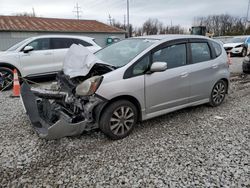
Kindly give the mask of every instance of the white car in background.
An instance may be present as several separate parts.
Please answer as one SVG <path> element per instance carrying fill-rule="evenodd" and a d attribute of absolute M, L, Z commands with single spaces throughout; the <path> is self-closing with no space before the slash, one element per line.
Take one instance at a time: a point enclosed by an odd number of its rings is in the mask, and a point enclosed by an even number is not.
<path fill-rule="evenodd" d="M 42 36 L 32 37 L 24 40 L 16 44 L 5 51 L 0 53 L 0 90 L 4 88 L 8 89 L 12 87 L 11 83 L 13 79 L 12 70 L 17 69 L 18 73 L 23 77 L 38 77 L 42 76 L 53 75 L 62 70 L 63 62 L 64 58 L 69 47 L 73 44 L 79 44 L 89 49 L 93 53 L 101 49 L 101 47 L 95 43 L 94 39 L 89 37 L 80 36 L 58 35 L 44 35 Z"/>
<path fill-rule="evenodd" d="M 240 55 L 244 57 L 247 55 L 250 50 L 250 36 L 239 36 L 232 38 L 232 39 L 223 45 L 223 46 L 227 53 L 230 53 L 236 55 Z"/>

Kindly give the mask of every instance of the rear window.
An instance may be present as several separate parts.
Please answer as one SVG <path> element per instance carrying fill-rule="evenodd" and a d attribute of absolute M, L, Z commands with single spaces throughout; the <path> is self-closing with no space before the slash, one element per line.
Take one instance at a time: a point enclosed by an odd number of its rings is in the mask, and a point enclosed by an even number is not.
<path fill-rule="evenodd" d="M 191 43 L 192 60 L 193 63 L 197 63 L 201 62 L 208 61 L 212 58 L 211 57 L 210 49 L 207 43 L 203 42 L 199 43 Z"/>
<path fill-rule="evenodd" d="M 85 47 L 92 46 L 93 46 L 93 45 L 85 41 L 78 39 L 73 39 L 74 43 L 76 44 L 80 44 Z"/>
<path fill-rule="evenodd" d="M 215 51 L 216 57 L 220 56 L 222 52 L 221 45 L 215 42 L 212 42 L 212 45 Z"/>

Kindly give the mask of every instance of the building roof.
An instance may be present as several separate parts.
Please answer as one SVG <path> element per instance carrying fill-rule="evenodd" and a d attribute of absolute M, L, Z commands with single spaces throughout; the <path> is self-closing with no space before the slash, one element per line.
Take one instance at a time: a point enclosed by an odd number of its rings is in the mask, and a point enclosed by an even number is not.
<path fill-rule="evenodd" d="M 74 32 L 78 33 L 79 32 L 83 33 L 81 32 L 89 33 L 87 32 L 100 33 L 125 33 L 125 31 L 105 24 L 95 20 L 82 20 L 70 19 L 48 18 L 37 17 L 15 16 L 0 16 L 0 31 L 21 31 L 44 32 Z"/>

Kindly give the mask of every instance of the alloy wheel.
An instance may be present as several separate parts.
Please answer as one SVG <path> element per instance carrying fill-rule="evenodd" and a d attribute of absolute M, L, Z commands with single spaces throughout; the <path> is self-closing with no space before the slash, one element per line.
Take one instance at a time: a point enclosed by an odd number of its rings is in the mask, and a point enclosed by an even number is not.
<path fill-rule="evenodd" d="M 12 85 L 13 79 L 13 75 L 11 71 L 4 70 L 0 70 L 0 90 L 7 88 L 8 88 Z"/>
<path fill-rule="evenodd" d="M 222 103 L 225 97 L 226 93 L 226 88 L 223 82 L 219 82 L 214 86 L 212 94 L 212 99 L 214 103 L 218 105 L 218 104 Z"/>
<path fill-rule="evenodd" d="M 135 119 L 135 115 L 132 109 L 133 108 L 131 108 L 127 106 L 120 106 L 122 107 L 118 107 L 113 113 L 110 120 L 110 130 L 111 130 L 113 134 L 118 135 L 123 135 L 127 133 L 133 126 Z"/>

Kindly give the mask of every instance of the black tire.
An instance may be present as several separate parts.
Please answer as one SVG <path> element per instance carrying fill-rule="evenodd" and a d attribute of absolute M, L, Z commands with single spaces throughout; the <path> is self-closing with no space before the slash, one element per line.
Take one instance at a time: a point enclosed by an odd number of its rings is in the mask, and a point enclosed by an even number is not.
<path fill-rule="evenodd" d="M 8 90 L 12 88 L 13 84 L 13 71 L 11 69 L 4 67 L 0 67 L 0 91 L 4 90 Z"/>
<path fill-rule="evenodd" d="M 99 126 L 102 132 L 108 137 L 113 140 L 114 140 L 122 139 L 129 135 L 132 130 L 133 130 L 134 126 L 137 122 L 138 118 L 138 113 L 137 109 L 134 104 L 126 100 L 120 100 L 112 103 L 106 108 L 105 108 L 103 113 L 102 114 L 100 119 Z"/>
<path fill-rule="evenodd" d="M 244 57 L 247 55 L 247 49 L 245 48 L 244 47 L 241 54 L 243 58 Z"/>
<path fill-rule="evenodd" d="M 226 82 L 222 80 L 219 80 L 214 86 L 211 92 L 210 97 L 210 106 L 215 107 L 221 105 L 225 98 L 227 91 L 227 87 L 228 87 Z"/>

